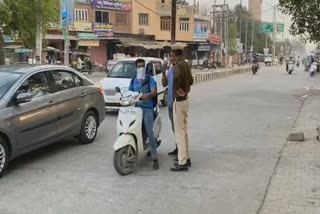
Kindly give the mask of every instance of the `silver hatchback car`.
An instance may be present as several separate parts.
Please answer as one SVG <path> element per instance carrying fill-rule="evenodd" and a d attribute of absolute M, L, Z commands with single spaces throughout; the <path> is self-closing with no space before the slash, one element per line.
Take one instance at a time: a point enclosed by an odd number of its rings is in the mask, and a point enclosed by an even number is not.
<path fill-rule="evenodd" d="M 56 142 L 68 137 L 78 137 L 82 144 L 87 144 L 91 143 L 95 140 L 99 126 L 105 117 L 105 109 L 102 89 L 101 89 L 79 72 L 67 67 L 50 65 L 32 66 L 25 65 L 21 66 L 0 67 L 0 177 L 2 176 L 10 160 L 11 160 L 21 155 L 39 148 Z"/>

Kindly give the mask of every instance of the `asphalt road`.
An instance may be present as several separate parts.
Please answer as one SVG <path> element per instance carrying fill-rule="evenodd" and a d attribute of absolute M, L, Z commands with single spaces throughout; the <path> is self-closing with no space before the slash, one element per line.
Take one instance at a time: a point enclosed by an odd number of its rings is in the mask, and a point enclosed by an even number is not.
<path fill-rule="evenodd" d="M 95 143 L 83 146 L 72 140 L 65 141 L 45 148 L 15 160 L 10 166 L 7 174 L 0 182 L 0 214 L 52 214 L 91 214 L 110 213 L 119 214 L 143 213 L 147 214 L 162 213 L 177 213 L 230 214 L 234 213 L 245 214 L 255 213 L 260 205 L 280 151 L 301 104 L 301 98 L 306 92 L 305 88 L 319 85 L 320 79 L 315 78 L 311 79 L 302 69 L 290 76 L 284 72 L 284 67 L 263 68 L 256 76 L 247 73 L 200 84 L 193 87 L 191 97 L 190 125 L 192 168 L 186 173 L 174 173 L 169 170 L 174 161 L 166 155 L 173 147 L 173 136 L 171 132 L 166 109 L 162 108 L 161 113 L 163 121 L 162 144 L 159 150 L 160 158 L 160 171 L 152 171 L 152 165 L 149 157 L 139 163 L 136 173 L 125 177 L 119 176 L 113 168 L 113 144 L 116 139 L 116 112 L 108 113 Z"/>

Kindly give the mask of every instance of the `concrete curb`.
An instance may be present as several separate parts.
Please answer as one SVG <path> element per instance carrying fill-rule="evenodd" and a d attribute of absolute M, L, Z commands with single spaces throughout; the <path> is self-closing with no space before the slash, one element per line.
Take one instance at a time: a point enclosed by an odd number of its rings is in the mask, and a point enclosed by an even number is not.
<path fill-rule="evenodd" d="M 245 73 L 251 71 L 251 66 L 249 67 L 243 67 L 231 69 L 221 70 L 216 70 L 204 72 L 197 73 L 193 74 L 194 79 L 194 83 L 197 84 L 197 83 L 211 80 L 223 78 L 229 76 L 236 74 Z"/>

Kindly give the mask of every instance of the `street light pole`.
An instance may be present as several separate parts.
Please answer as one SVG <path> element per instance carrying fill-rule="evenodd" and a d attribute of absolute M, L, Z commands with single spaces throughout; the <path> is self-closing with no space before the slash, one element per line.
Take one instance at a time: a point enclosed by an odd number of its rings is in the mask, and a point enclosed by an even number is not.
<path fill-rule="evenodd" d="M 174 44 L 176 41 L 176 20 L 177 4 L 177 0 L 172 0 L 171 17 L 171 44 Z"/>
<path fill-rule="evenodd" d="M 39 10 L 37 14 L 37 21 L 36 38 L 36 64 L 41 64 L 42 60 L 42 0 L 38 0 L 37 3 Z"/>
<path fill-rule="evenodd" d="M 247 41 L 248 37 L 247 39 L 248 35 L 248 20 L 246 20 L 246 25 L 245 38 L 245 57 L 247 53 Z"/>
<path fill-rule="evenodd" d="M 274 25 L 273 34 L 273 62 L 274 62 L 276 55 L 275 57 L 276 51 L 276 34 L 277 30 L 276 15 L 277 10 L 276 6 L 274 6 L 273 17 L 273 22 L 274 20 L 273 27 Z"/>

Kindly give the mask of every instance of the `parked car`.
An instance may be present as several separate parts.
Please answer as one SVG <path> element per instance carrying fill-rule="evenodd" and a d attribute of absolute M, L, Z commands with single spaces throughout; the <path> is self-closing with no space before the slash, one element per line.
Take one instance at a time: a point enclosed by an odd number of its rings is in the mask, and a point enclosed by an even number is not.
<path fill-rule="evenodd" d="M 99 126 L 105 117 L 104 103 L 101 89 L 83 75 L 75 70 L 71 68 L 63 66 L 47 65 L 30 66 L 26 65 L 22 66 L 0 67 L 0 176 L 2 176 L 10 160 L 39 148 L 56 142 L 68 137 L 77 137 L 82 144 L 87 144 L 91 143 L 95 140 Z"/>
<path fill-rule="evenodd" d="M 123 94 L 128 90 L 130 83 L 131 79 L 136 75 L 136 68 L 135 61 L 139 58 L 125 58 L 127 59 L 122 59 L 118 61 L 107 75 L 100 83 L 104 90 L 105 109 L 118 109 L 121 107 L 120 102 L 121 95 L 115 91 L 115 87 L 119 87 Z M 167 106 L 167 88 L 162 86 L 162 71 L 163 63 L 161 59 L 155 58 L 146 57 L 142 57 L 146 63 L 146 73 L 150 75 L 155 79 L 157 86 L 157 90 L 159 98 L 163 106 Z"/>

